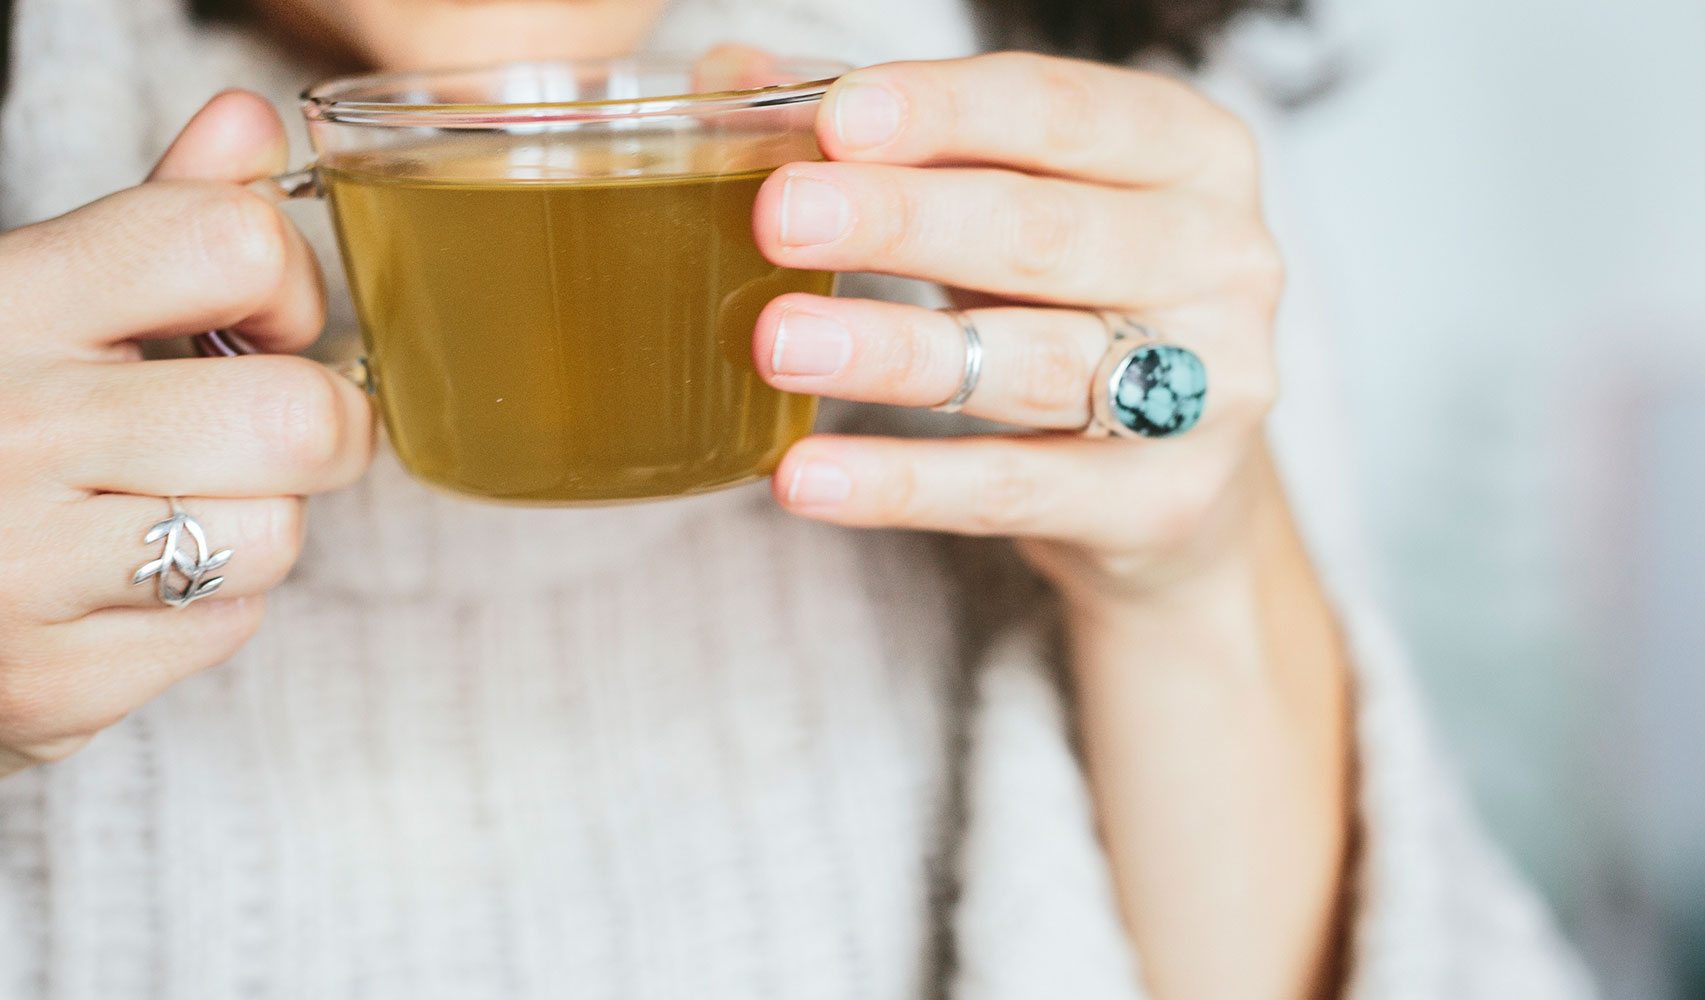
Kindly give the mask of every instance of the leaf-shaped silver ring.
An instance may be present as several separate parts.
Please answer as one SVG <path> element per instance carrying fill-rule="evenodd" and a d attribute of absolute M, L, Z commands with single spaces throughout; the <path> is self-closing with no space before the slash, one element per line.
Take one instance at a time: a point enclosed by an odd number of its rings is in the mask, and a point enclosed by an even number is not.
<path fill-rule="evenodd" d="M 168 499 L 172 516 L 150 527 L 144 537 L 144 545 L 164 541 L 160 556 L 139 567 L 133 576 L 132 585 L 139 585 L 153 578 L 159 600 L 169 608 L 183 608 L 216 592 L 224 582 L 224 577 L 211 575 L 226 565 L 234 552 L 226 549 L 210 553 L 204 530 L 196 519 L 181 509 L 176 497 Z"/>

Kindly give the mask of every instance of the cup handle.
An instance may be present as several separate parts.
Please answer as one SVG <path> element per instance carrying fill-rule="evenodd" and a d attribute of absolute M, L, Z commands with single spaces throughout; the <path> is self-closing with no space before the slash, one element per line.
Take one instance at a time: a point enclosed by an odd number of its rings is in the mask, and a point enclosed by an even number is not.
<path fill-rule="evenodd" d="M 276 204 L 292 200 L 323 197 L 318 170 L 312 165 L 299 170 L 262 179 L 248 185 L 248 189 Z M 255 347 L 234 331 L 220 329 L 198 334 L 191 339 L 195 350 L 200 357 L 236 357 L 258 353 Z M 371 392 L 373 388 L 365 359 L 358 359 L 336 370 L 365 391 Z"/>

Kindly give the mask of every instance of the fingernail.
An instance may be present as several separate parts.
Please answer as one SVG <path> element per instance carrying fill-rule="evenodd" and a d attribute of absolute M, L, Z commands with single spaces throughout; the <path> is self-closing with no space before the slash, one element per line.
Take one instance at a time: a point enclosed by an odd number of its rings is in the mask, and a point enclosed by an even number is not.
<path fill-rule="evenodd" d="M 783 314 L 778 324 L 772 352 L 772 368 L 775 374 L 791 376 L 830 376 L 842 371 L 850 359 L 852 344 L 850 332 L 840 323 L 825 317 L 789 310 Z"/>
<path fill-rule="evenodd" d="M 870 84 L 852 84 L 839 91 L 834 99 L 833 120 L 836 134 L 843 143 L 854 148 L 869 148 L 884 145 L 896 138 L 900 130 L 903 110 L 899 97 L 887 87 Z"/>
<path fill-rule="evenodd" d="M 784 187 L 780 238 L 785 245 L 796 247 L 814 246 L 830 243 L 844 236 L 851 224 L 851 207 L 845 195 L 834 185 L 811 177 L 795 176 L 789 178 Z"/>
<path fill-rule="evenodd" d="M 852 482 L 847 473 L 840 467 L 832 463 L 820 461 L 807 461 L 796 469 L 788 489 L 788 499 L 790 504 L 798 506 L 834 506 L 846 501 L 852 493 Z"/>

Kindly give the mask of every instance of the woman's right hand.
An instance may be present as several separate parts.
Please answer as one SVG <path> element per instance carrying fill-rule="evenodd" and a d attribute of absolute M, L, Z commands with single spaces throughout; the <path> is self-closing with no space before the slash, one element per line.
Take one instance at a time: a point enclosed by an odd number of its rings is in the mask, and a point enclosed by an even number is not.
<path fill-rule="evenodd" d="M 291 356 L 142 361 L 138 341 L 230 327 L 270 352 L 298 351 L 316 339 L 325 309 L 317 264 L 301 235 L 271 204 L 242 186 L 284 169 L 287 141 L 271 105 L 250 93 L 228 92 L 215 98 L 189 123 L 147 182 L 46 222 L 0 235 L 0 774 L 64 756 L 175 682 L 232 656 L 258 629 L 266 592 L 286 578 L 302 547 L 305 496 L 350 484 L 372 457 L 373 418 L 367 399 L 355 386 L 313 362 Z M 160 554 L 161 543 L 142 544 L 149 527 L 169 517 L 172 496 L 202 524 L 212 547 L 234 549 L 218 593 L 179 611 L 162 606 L 151 583 L 131 584 L 137 568 Z"/>

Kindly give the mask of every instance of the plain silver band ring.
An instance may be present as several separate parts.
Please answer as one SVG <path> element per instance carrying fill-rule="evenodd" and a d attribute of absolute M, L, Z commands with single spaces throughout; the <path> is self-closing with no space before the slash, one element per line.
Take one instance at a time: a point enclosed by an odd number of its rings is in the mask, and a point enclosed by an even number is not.
<path fill-rule="evenodd" d="M 945 402 L 932 408 L 937 412 L 952 414 L 959 413 L 976 390 L 980 381 L 984 357 L 984 348 L 982 338 L 970 317 L 962 311 L 952 310 L 944 313 L 958 322 L 963 332 L 965 341 L 965 359 L 962 380 L 955 394 Z"/>
<path fill-rule="evenodd" d="M 182 509 L 177 498 L 167 498 L 171 516 L 148 529 L 143 540 L 144 544 L 163 543 L 160 555 L 137 569 L 132 578 L 132 586 L 154 580 L 157 598 L 167 607 L 179 610 L 215 593 L 224 582 L 224 577 L 211 575 L 227 564 L 233 554 L 232 549 L 210 552 L 205 533 L 199 522 Z"/>

